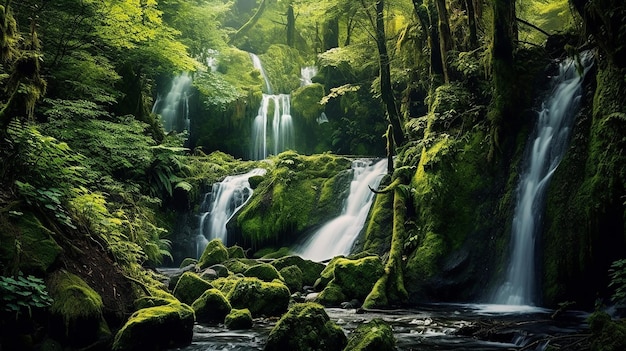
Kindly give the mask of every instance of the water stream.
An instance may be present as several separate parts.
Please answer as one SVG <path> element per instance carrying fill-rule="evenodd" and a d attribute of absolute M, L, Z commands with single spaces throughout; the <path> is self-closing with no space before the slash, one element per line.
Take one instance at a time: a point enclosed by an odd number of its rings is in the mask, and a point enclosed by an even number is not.
<path fill-rule="evenodd" d="M 244 174 L 238 175 L 228 176 L 221 182 L 213 184 L 211 192 L 204 195 L 200 208 L 198 231 L 196 238 L 196 256 L 200 257 L 209 240 L 217 238 L 226 244 L 228 239 L 226 225 L 235 213 L 245 205 L 253 193 L 248 180 L 252 176 L 266 174 L 266 169 L 258 168 Z"/>
<path fill-rule="evenodd" d="M 541 228 L 541 222 L 544 209 L 544 198 L 550 178 L 556 169 L 569 145 L 569 137 L 575 115 L 578 110 L 581 94 L 582 77 L 581 68 L 574 59 L 567 59 L 560 64 L 558 75 L 553 77 L 553 89 L 544 102 L 537 119 L 535 129 L 531 135 L 524 157 L 517 193 L 517 198 L 511 231 L 511 254 L 505 282 L 499 287 L 492 301 L 497 304 L 522 305 L 533 305 L 537 303 L 536 298 L 535 259 L 536 237 Z M 581 56 L 583 66 L 587 69 L 592 61 L 590 54 L 586 53 Z"/>
<path fill-rule="evenodd" d="M 325 224 L 318 230 L 302 245 L 293 249 L 296 253 L 306 259 L 317 261 L 322 261 L 338 255 L 345 255 L 349 254 L 355 241 L 363 227 L 373 200 L 374 194 L 368 187 L 377 188 L 383 176 L 386 172 L 387 160 L 384 159 L 375 163 L 371 160 L 356 160 L 352 162 L 353 177 L 350 187 L 350 191 L 341 214 Z"/>
<path fill-rule="evenodd" d="M 188 98 L 192 80 L 191 76 L 186 71 L 175 77 L 172 81 L 171 87 L 167 94 L 162 98 L 158 96 L 152 108 L 152 112 L 161 116 L 163 127 L 166 132 L 175 131 L 189 130 L 190 122 Z"/>

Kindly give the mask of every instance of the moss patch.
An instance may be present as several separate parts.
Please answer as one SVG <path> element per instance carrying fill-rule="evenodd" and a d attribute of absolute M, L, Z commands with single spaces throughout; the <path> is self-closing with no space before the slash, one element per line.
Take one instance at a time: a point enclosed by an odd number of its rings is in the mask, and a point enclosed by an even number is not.
<path fill-rule="evenodd" d="M 290 256 L 286 256 L 275 260 L 270 263 L 279 270 L 279 271 L 287 267 L 294 265 L 300 269 L 302 273 L 302 284 L 312 286 L 314 285 L 316 280 L 319 278 L 320 274 L 324 269 L 325 265 L 321 263 L 303 259 L 302 257 L 294 255 Z"/>
<path fill-rule="evenodd" d="M 221 263 L 227 260 L 229 256 L 228 252 L 226 248 L 220 239 L 213 239 L 208 243 L 199 260 L 197 265 L 201 269 L 207 268 L 212 265 Z"/>
<path fill-rule="evenodd" d="M 351 335 L 344 351 L 391 351 L 395 350 L 395 338 L 391 326 L 381 319 L 376 318 L 367 323 L 359 325 Z"/>
<path fill-rule="evenodd" d="M 289 303 L 290 295 L 289 289 L 280 281 L 264 282 L 256 278 L 245 277 L 236 281 L 236 282 L 228 294 L 227 297 L 233 308 L 248 308 L 253 316 L 276 316 L 280 315 L 286 311 Z"/>
<path fill-rule="evenodd" d="M 248 309 L 232 309 L 230 313 L 225 317 L 224 322 L 225 326 L 229 329 L 249 329 L 253 326 L 253 321 L 251 313 Z"/>
<path fill-rule="evenodd" d="M 228 313 L 230 312 L 232 308 L 229 302 L 225 297 L 220 290 L 212 288 L 205 291 L 197 300 L 193 302 L 192 307 L 195 313 L 197 323 L 198 322 L 222 322 Z"/>
<path fill-rule="evenodd" d="M 207 290 L 214 287 L 207 281 L 201 278 L 196 274 L 192 272 L 185 272 L 179 279 L 173 292 L 174 296 L 181 302 L 190 305 L 198 298 Z"/>
<path fill-rule="evenodd" d="M 247 277 L 256 277 L 266 282 L 270 282 L 276 279 L 283 280 L 283 278 L 275 267 L 268 263 L 263 263 L 256 265 L 252 266 L 242 273 Z"/>

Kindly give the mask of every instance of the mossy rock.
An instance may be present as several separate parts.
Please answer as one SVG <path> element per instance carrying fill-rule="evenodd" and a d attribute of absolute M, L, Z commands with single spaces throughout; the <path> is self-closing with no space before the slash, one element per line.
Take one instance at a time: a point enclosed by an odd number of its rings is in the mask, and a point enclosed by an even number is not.
<path fill-rule="evenodd" d="M 322 304 L 326 306 L 339 306 L 343 302 L 350 300 L 345 293 L 343 293 L 342 287 L 332 281 L 316 296 L 315 301 Z"/>
<path fill-rule="evenodd" d="M 257 265 L 249 267 L 243 274 L 247 277 L 256 277 L 266 282 L 270 282 L 276 279 L 283 280 L 283 278 L 275 267 L 268 263 L 262 263 Z"/>
<path fill-rule="evenodd" d="M 197 264 L 200 269 L 205 269 L 212 265 L 217 264 L 223 263 L 224 261 L 228 260 L 229 256 L 228 252 L 226 248 L 220 239 L 212 239 L 207 245 Z"/>
<path fill-rule="evenodd" d="M 250 266 L 245 261 L 241 259 L 230 259 L 224 262 L 223 261 L 223 265 L 228 268 L 228 270 L 234 273 L 244 273 Z"/>
<path fill-rule="evenodd" d="M 118 332 L 115 337 L 113 344 L 112 349 L 118 351 L 123 351 L 160 350 L 185 346 L 190 344 L 193 336 L 194 315 L 194 311 L 189 305 L 178 303 L 172 303 L 167 305 L 147 308 L 142 309 L 135 312 Z"/>
<path fill-rule="evenodd" d="M 242 277 L 233 276 L 229 276 L 229 277 L 214 279 L 216 280 L 212 281 L 212 285 L 219 290 L 226 296 L 233 290 L 236 285 L 238 281 L 242 279 Z"/>
<path fill-rule="evenodd" d="M 253 326 L 253 321 L 251 313 L 248 308 L 242 309 L 232 309 L 229 314 L 225 317 L 224 321 L 224 325 L 229 329 L 236 330 L 245 329 L 249 329 Z"/>
<path fill-rule="evenodd" d="M 274 260 L 271 264 L 279 270 L 289 266 L 296 265 L 302 272 L 302 284 L 305 285 L 313 286 L 315 282 L 320 276 L 321 272 L 323 271 L 326 266 L 321 263 L 303 259 L 302 257 L 295 255 L 287 256 Z"/>
<path fill-rule="evenodd" d="M 207 281 L 203 279 L 196 274 L 192 272 L 185 272 L 179 279 L 173 292 L 174 296 L 181 302 L 190 305 L 207 290 L 214 287 Z"/>
<path fill-rule="evenodd" d="M 211 288 L 213 289 L 206 290 L 197 300 L 193 302 L 192 307 L 195 313 L 197 323 L 198 322 L 222 322 L 227 314 L 230 312 L 232 308 L 229 302 L 219 289 Z"/>
<path fill-rule="evenodd" d="M 347 342 L 346 337 L 341 328 L 331 321 L 323 307 L 315 303 L 303 303 L 296 304 L 279 320 L 270 333 L 265 347 L 265 351 L 299 350 L 302 351 L 338 351 L 343 349 Z"/>
<path fill-rule="evenodd" d="M 195 259 L 187 257 L 188 258 L 183 259 L 183 260 L 180 265 L 179 268 L 181 268 L 181 269 L 188 266 L 197 264 L 198 261 Z"/>
<path fill-rule="evenodd" d="M 254 258 L 267 259 L 275 259 L 287 256 L 292 254 L 291 248 L 287 247 L 282 247 L 278 249 L 276 249 L 272 247 L 266 247 L 255 252 L 254 254 Z"/>
<path fill-rule="evenodd" d="M 171 299 L 160 297 L 145 296 L 140 298 L 139 298 L 134 301 L 134 306 L 136 310 L 146 308 L 166 305 L 178 302 L 176 299 Z"/>
<path fill-rule="evenodd" d="M 288 287 L 291 293 L 294 293 L 302 290 L 303 285 L 303 281 L 302 277 L 303 275 L 302 271 L 299 267 L 295 265 L 291 265 L 283 268 L 279 271 L 280 275 L 282 276 L 286 286 Z"/>
<path fill-rule="evenodd" d="M 344 351 L 395 351 L 395 340 L 391 326 L 381 319 L 377 318 L 367 323 L 358 326 L 351 335 L 345 348 Z"/>
<path fill-rule="evenodd" d="M 254 277 L 246 277 L 238 280 L 227 296 L 233 308 L 248 308 L 253 316 L 278 316 L 287 311 L 290 298 L 290 290 L 280 281 L 266 282 Z"/>
<path fill-rule="evenodd" d="M 48 276 L 47 283 L 48 292 L 53 300 L 50 310 L 52 317 L 52 326 L 51 334 L 62 340 L 67 340 L 72 346 L 86 346 L 96 341 L 101 330 L 103 303 L 101 296 L 82 279 L 76 275 L 64 270 L 59 270 Z"/>
<path fill-rule="evenodd" d="M 339 258 L 333 261 L 331 266 L 333 279 L 329 283 L 322 291 L 319 295 L 317 301 L 325 305 L 337 305 L 344 301 L 355 299 L 361 301 L 365 299 L 372 289 L 377 280 L 384 274 L 384 270 L 382 262 L 378 256 L 368 256 L 358 259 Z"/>
<path fill-rule="evenodd" d="M 240 258 L 246 258 L 246 255 L 244 249 L 240 246 L 236 245 L 227 248 L 228 253 L 228 257 L 229 259 Z"/>
<path fill-rule="evenodd" d="M 588 321 L 592 335 L 591 340 L 591 350 L 598 351 L 617 351 L 626 350 L 626 323 L 622 320 L 612 320 L 611 316 L 602 311 L 597 311 L 589 316 Z"/>

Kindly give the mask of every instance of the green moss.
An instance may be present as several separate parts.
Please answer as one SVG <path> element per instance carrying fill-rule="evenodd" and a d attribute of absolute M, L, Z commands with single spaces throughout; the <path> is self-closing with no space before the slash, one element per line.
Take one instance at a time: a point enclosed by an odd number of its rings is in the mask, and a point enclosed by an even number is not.
<path fill-rule="evenodd" d="M 324 86 L 318 83 L 314 83 L 295 90 L 292 94 L 291 107 L 291 111 L 295 118 L 301 118 L 311 124 L 313 123 L 317 123 L 316 120 L 320 115 L 324 108 L 320 103 L 321 99 L 325 96 Z"/>
<path fill-rule="evenodd" d="M 230 259 L 222 263 L 226 268 L 227 266 L 228 270 L 236 274 L 245 272 L 245 271 L 251 266 L 247 264 L 241 259 Z"/>
<path fill-rule="evenodd" d="M 614 321 L 606 312 L 596 311 L 588 318 L 589 327 L 592 333 L 591 342 L 591 350 L 596 351 L 616 351 L 626 349 L 626 322 L 623 320 L 618 320 Z"/>
<path fill-rule="evenodd" d="M 302 284 L 312 286 L 314 285 L 316 280 L 319 278 L 320 274 L 324 269 L 325 265 L 321 263 L 303 259 L 302 257 L 295 255 L 290 256 L 286 256 L 275 260 L 270 263 L 279 270 L 279 271 L 287 267 L 294 265 L 300 269 L 302 273 Z"/>
<path fill-rule="evenodd" d="M 376 256 L 369 256 L 354 260 L 345 258 L 340 258 L 332 262 L 332 279 L 321 292 L 316 300 L 325 305 L 338 305 L 342 302 L 354 299 L 363 301 L 370 292 L 375 283 L 384 273 L 381 260 Z"/>
<path fill-rule="evenodd" d="M 382 319 L 376 318 L 367 323 L 359 325 L 351 335 L 345 348 L 344 351 L 391 351 L 395 350 L 395 340 L 391 326 Z"/>
<path fill-rule="evenodd" d="M 282 247 L 277 250 L 274 248 L 270 247 L 266 247 L 266 248 L 261 249 L 254 253 L 254 258 L 270 259 L 283 257 L 291 254 L 291 249 L 288 247 Z"/>
<path fill-rule="evenodd" d="M 275 44 L 270 46 L 264 54 L 260 55 L 264 68 L 269 79 L 272 84 L 273 92 L 276 93 L 280 92 L 284 93 L 288 93 L 297 89 L 300 85 L 300 70 L 305 63 L 299 51 L 286 45 L 279 44 Z"/>
<path fill-rule="evenodd" d="M 220 290 L 224 295 L 224 296 L 228 296 L 230 293 L 234 288 L 239 280 L 243 278 L 235 276 L 231 276 L 229 277 L 223 278 L 219 278 L 215 280 L 212 281 L 212 285 L 216 288 Z"/>
<path fill-rule="evenodd" d="M 265 349 L 267 351 L 280 350 L 323 351 L 338 351 L 343 349 L 346 344 L 346 338 L 341 328 L 332 322 L 321 305 L 313 303 L 303 303 L 301 304 L 296 304 L 284 315 L 281 318 L 270 333 Z"/>
<path fill-rule="evenodd" d="M 185 272 L 179 279 L 173 292 L 174 296 L 181 302 L 190 305 L 207 290 L 214 287 L 207 281 L 203 279 L 196 274 L 192 272 Z"/>
<path fill-rule="evenodd" d="M 168 305 L 169 304 L 179 302 L 175 299 L 170 299 L 159 297 L 152 297 L 147 296 L 136 299 L 134 302 L 134 306 L 136 310 L 151 307 Z"/>
<path fill-rule="evenodd" d="M 179 303 L 172 303 L 167 305 L 147 308 L 142 309 L 135 312 L 118 332 L 115 337 L 113 344 L 112 349 L 118 351 L 137 351 L 149 349 L 155 350 L 179 347 L 185 346 L 191 343 L 193 332 L 193 326 L 195 318 L 193 309 L 187 305 Z"/>
<path fill-rule="evenodd" d="M 301 290 L 302 290 L 303 284 L 303 277 L 302 279 L 303 274 L 301 269 L 297 265 L 288 266 L 283 268 L 278 272 L 282 276 L 286 286 L 287 286 L 292 294 Z"/>
<path fill-rule="evenodd" d="M 229 302 L 220 290 L 212 288 L 207 290 L 197 299 L 193 302 L 192 307 L 195 313 L 197 323 L 198 322 L 222 322 L 226 316 L 231 310 L 232 308 Z"/>
<path fill-rule="evenodd" d="M 246 256 L 245 252 L 241 246 L 239 246 L 235 245 L 227 248 L 228 253 L 228 257 L 229 259 L 238 258 L 246 258 Z"/>
<path fill-rule="evenodd" d="M 314 288 L 319 291 L 323 290 L 334 277 L 334 268 L 338 261 L 345 258 L 344 256 L 336 256 L 328 262 L 324 269 L 320 272 L 319 277 L 314 284 Z"/>
<path fill-rule="evenodd" d="M 335 283 L 331 280 L 321 292 L 316 297 L 315 301 L 325 306 L 339 306 L 343 302 L 350 300 L 343 291 L 341 286 Z"/>
<path fill-rule="evenodd" d="M 275 316 L 280 315 L 286 311 L 289 303 L 290 295 L 289 289 L 281 282 L 277 281 L 269 282 L 264 282 L 254 277 L 246 277 L 238 280 L 232 290 L 228 293 L 227 297 L 233 308 L 248 308 L 254 317 L 262 315 L 269 316 Z"/>
<path fill-rule="evenodd" d="M 393 201 L 393 193 L 386 193 L 384 194 L 378 194 L 375 198 L 366 227 L 364 250 L 367 250 L 375 252 L 381 255 L 389 249 L 391 240 L 393 219 L 393 209 L 392 205 Z"/>
<path fill-rule="evenodd" d="M 228 259 L 228 252 L 226 248 L 220 239 L 212 239 L 208 244 L 200 258 L 198 262 L 198 266 L 201 270 L 209 267 L 215 264 L 220 264 Z"/>
<path fill-rule="evenodd" d="M 232 309 L 229 314 L 225 317 L 224 322 L 225 326 L 229 329 L 249 329 L 253 326 L 253 321 L 251 313 L 247 308 L 242 309 Z"/>
<path fill-rule="evenodd" d="M 252 266 L 242 273 L 247 277 L 256 277 L 266 282 L 270 282 L 276 279 L 283 280 L 283 278 L 275 267 L 268 263 L 263 263 L 256 265 Z"/>
<path fill-rule="evenodd" d="M 179 268 L 183 268 L 189 266 L 189 265 L 193 265 L 197 264 L 198 261 L 196 259 L 190 258 L 185 258 L 181 263 L 179 267 Z"/>

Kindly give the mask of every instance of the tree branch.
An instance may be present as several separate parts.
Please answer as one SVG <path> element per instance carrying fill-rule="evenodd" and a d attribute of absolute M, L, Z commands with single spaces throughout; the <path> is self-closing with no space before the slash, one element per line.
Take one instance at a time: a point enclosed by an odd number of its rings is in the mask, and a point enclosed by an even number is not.
<path fill-rule="evenodd" d="M 517 18 L 516 16 L 516 21 L 517 21 L 534 29 L 538 31 L 547 36 L 552 36 L 548 32 L 540 28 L 535 25 L 531 24 L 531 23 L 520 18 Z"/>

